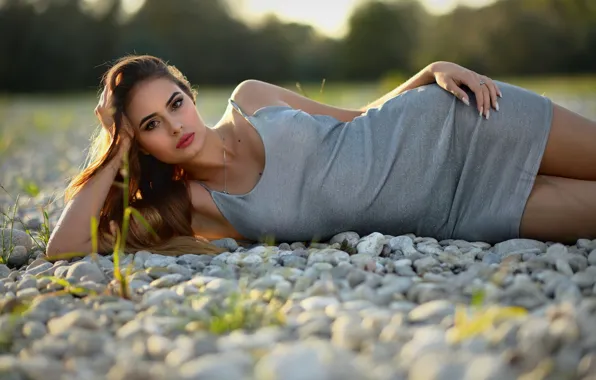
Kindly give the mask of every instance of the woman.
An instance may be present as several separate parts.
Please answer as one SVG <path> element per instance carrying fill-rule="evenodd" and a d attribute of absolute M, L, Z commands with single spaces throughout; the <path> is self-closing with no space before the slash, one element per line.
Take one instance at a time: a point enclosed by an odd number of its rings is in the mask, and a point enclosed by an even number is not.
<path fill-rule="evenodd" d="M 99 218 L 100 252 L 111 250 L 115 229 L 122 224 L 122 188 L 112 184 L 124 180 L 119 170 L 124 155 L 128 155 L 130 181 L 128 194 L 129 204 L 141 212 L 158 235 L 152 235 L 137 221 L 133 219 L 126 246 L 127 252 L 143 249 L 166 254 L 222 252 L 206 240 L 227 237 L 256 241 L 267 237 L 282 241 L 323 241 L 342 231 L 377 232 L 394 235 L 409 233 L 441 239 L 456 238 L 494 243 L 516 237 L 573 242 L 578 238 L 596 238 L 596 124 L 555 104 L 547 98 L 521 88 L 496 81 L 452 63 L 436 61 L 390 93 L 361 109 L 353 110 L 324 105 L 277 86 L 254 80 L 243 81 L 231 94 L 229 106 L 215 127 L 207 127 L 195 108 L 195 94 L 179 70 L 150 55 L 124 57 L 105 74 L 103 94 L 95 111 L 103 127 L 93 146 L 90 164 L 72 181 L 67 190 L 67 204 L 48 244 L 48 254 L 91 251 L 90 218 Z"/>

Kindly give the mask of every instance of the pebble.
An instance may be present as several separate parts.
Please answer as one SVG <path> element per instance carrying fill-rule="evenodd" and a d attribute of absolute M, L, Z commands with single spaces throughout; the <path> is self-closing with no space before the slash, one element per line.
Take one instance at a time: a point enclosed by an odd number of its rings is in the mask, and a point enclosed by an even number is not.
<path fill-rule="evenodd" d="M 16 268 L 20 268 L 28 263 L 29 256 L 28 251 L 26 247 L 22 245 L 18 245 L 13 248 L 13 250 L 8 257 L 7 264 L 12 267 Z"/>

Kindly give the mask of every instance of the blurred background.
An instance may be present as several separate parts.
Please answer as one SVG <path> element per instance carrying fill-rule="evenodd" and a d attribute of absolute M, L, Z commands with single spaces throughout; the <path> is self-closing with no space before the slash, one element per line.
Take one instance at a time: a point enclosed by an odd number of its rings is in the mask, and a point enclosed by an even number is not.
<path fill-rule="evenodd" d="M 591 0 L 181 0 L 0 0 L 0 185 L 0 206 L 21 193 L 38 203 L 59 198 L 68 177 L 77 172 L 83 162 L 90 134 L 98 127 L 93 111 L 98 99 L 100 77 L 116 58 L 132 53 L 157 55 L 178 67 L 199 90 L 198 108 L 207 123 L 215 124 L 226 107 L 226 100 L 235 85 L 245 79 L 258 79 L 275 83 L 328 103 L 347 107 L 364 105 L 397 86 L 431 62 L 439 60 L 451 61 L 480 73 L 536 91 L 585 116 L 596 119 L 596 1 Z"/>

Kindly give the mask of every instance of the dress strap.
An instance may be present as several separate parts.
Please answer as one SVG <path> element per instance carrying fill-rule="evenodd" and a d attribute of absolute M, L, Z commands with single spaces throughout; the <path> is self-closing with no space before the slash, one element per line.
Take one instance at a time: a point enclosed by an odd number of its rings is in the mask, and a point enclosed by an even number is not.
<path fill-rule="evenodd" d="M 235 110 L 239 112 L 244 118 L 248 119 L 249 117 L 249 115 L 245 113 L 235 101 L 231 98 L 229 98 L 229 103 L 233 106 Z"/>
<path fill-rule="evenodd" d="M 203 183 L 199 181 L 195 181 L 199 184 L 204 188 L 210 193 L 213 191 L 209 188 Z"/>

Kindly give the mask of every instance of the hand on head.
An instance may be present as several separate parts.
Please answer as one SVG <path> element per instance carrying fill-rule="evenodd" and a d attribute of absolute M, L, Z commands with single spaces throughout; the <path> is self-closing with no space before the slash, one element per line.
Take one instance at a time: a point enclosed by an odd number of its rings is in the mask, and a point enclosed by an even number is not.
<path fill-rule="evenodd" d="M 112 91 L 105 85 L 98 103 L 94 111 L 102 126 L 108 133 L 113 140 L 116 126 L 114 120 L 114 114 L 115 110 L 112 106 Z M 122 118 L 122 125 L 119 132 L 123 144 L 130 145 L 130 141 L 133 137 L 133 132 L 131 128 L 131 125 L 127 117 L 123 113 Z"/>

